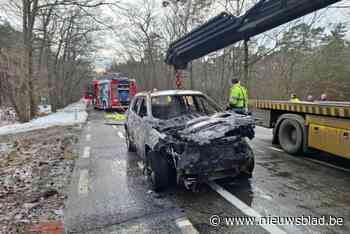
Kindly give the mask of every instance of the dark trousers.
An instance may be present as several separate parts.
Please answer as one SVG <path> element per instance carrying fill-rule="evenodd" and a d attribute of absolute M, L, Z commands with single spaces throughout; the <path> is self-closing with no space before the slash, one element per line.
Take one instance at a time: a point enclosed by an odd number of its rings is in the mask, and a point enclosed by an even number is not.
<path fill-rule="evenodd" d="M 234 112 L 238 114 L 247 115 L 245 108 L 241 107 L 234 107 L 230 106 L 229 110 Z"/>

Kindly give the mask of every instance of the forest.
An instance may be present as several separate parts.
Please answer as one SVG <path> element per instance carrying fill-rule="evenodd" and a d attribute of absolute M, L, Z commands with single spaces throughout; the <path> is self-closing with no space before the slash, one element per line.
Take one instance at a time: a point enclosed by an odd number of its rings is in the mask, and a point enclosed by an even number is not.
<path fill-rule="evenodd" d="M 36 116 L 38 106 L 43 98 L 47 98 L 52 107 L 53 111 L 81 98 L 86 82 L 95 77 L 92 52 L 97 50 L 92 36 L 94 32 L 104 30 L 105 26 L 101 25 L 95 17 L 100 7 L 110 3 L 102 1 L 86 0 L 82 1 L 48 0 L 25 0 L 20 2 L 10 0 L 1 5 L 1 9 L 5 16 L 0 18 L 0 105 L 8 105 L 14 108 L 20 121 L 28 121 Z"/>
<path fill-rule="evenodd" d="M 36 116 L 37 108 L 43 98 L 47 99 L 54 111 L 82 97 L 87 84 L 100 75 L 95 69 L 96 57 L 103 51 L 113 52 L 113 63 L 107 67 L 107 72 L 121 72 L 137 80 L 138 90 L 165 89 L 175 89 L 175 70 L 164 63 L 166 51 L 171 43 L 224 10 L 235 16 L 240 16 L 258 0 L 136 0 L 130 1 L 82 0 L 25 0 L 21 1 L 5 0 L 0 9 L 0 78 L 0 105 L 13 106 L 20 121 L 28 121 Z M 192 62 L 184 73 L 184 83 L 182 88 L 200 90 L 208 94 L 219 103 L 226 105 L 231 78 L 239 78 L 248 89 L 250 99 L 288 99 L 292 92 L 303 99 L 312 94 L 316 100 L 324 92 L 331 101 L 347 101 L 350 94 L 349 66 L 350 52 L 349 26 L 347 21 L 341 22 L 320 23 L 329 9 L 325 9 L 250 39 L 247 44 L 241 42 Z M 349 14 L 346 6 L 338 10 L 344 15 Z M 113 39 L 112 45 L 103 41 Z"/>

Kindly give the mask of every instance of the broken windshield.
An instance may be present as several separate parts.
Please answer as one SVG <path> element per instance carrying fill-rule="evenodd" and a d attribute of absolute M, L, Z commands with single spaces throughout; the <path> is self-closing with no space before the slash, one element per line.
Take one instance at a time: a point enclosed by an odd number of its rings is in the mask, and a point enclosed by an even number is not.
<path fill-rule="evenodd" d="M 165 120 L 181 116 L 182 115 L 193 114 L 201 116 L 206 115 L 211 115 L 217 112 L 221 112 L 220 108 L 211 101 L 204 96 L 198 95 L 175 95 L 169 96 L 165 95 L 161 96 L 152 97 L 152 113 L 153 117 L 160 119 Z"/>

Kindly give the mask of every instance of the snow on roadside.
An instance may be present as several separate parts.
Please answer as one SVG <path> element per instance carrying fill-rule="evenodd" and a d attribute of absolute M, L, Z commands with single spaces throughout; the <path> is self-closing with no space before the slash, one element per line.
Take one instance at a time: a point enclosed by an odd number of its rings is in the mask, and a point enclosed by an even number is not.
<path fill-rule="evenodd" d="M 50 114 L 46 116 L 37 118 L 27 123 L 12 124 L 6 126 L 0 127 L 0 135 L 4 135 L 17 133 L 30 131 L 35 130 L 42 129 L 54 126 L 64 126 L 78 124 L 82 123 L 86 121 L 88 115 L 86 111 L 86 102 L 83 100 L 79 100 L 81 101 L 71 104 L 64 108 L 59 110 L 55 113 Z"/>

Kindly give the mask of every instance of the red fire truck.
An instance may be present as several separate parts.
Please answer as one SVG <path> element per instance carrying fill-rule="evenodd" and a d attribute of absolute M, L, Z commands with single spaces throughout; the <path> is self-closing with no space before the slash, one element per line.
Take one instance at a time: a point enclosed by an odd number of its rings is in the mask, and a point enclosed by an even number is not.
<path fill-rule="evenodd" d="M 107 75 L 109 76 L 104 76 L 97 80 L 93 80 L 92 85 L 93 83 L 93 103 L 95 108 L 98 109 L 108 110 L 113 109 L 118 109 L 122 110 L 127 109 L 131 99 L 136 93 L 136 80 L 123 77 L 117 77 L 114 75 Z"/>

